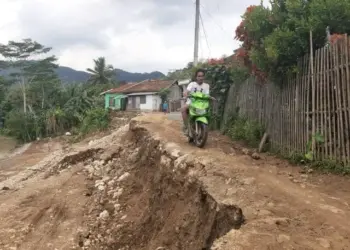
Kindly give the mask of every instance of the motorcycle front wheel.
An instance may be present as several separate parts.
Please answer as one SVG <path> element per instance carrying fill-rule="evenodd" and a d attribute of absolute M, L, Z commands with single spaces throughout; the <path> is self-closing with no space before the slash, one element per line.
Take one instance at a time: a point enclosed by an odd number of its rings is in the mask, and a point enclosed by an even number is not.
<path fill-rule="evenodd" d="M 201 122 L 197 121 L 198 130 L 198 134 L 195 135 L 195 139 L 194 141 L 196 146 L 200 148 L 203 148 L 205 146 L 208 136 L 208 125 Z"/>

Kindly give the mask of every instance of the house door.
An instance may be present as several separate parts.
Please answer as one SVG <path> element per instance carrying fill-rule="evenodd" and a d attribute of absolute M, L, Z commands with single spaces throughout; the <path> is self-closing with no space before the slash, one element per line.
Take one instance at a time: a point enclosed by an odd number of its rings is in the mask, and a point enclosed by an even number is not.
<path fill-rule="evenodd" d="M 153 111 L 158 111 L 159 109 L 158 105 L 159 105 L 157 100 L 157 96 L 153 96 L 152 100 L 153 98 L 152 107 Z"/>
<path fill-rule="evenodd" d="M 109 96 L 109 108 L 114 108 L 115 104 L 114 106 L 115 102 L 114 104 L 114 98 L 116 97 L 112 96 Z"/>
<path fill-rule="evenodd" d="M 136 109 L 140 109 L 140 96 L 137 96 L 135 97 L 136 101 Z"/>
<path fill-rule="evenodd" d="M 136 109 L 136 97 L 134 96 L 131 97 L 132 103 L 132 109 Z"/>

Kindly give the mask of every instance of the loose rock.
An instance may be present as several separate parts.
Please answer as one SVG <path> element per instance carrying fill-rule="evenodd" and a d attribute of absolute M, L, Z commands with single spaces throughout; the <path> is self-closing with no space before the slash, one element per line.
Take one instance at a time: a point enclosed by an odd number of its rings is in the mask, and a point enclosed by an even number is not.
<path fill-rule="evenodd" d="M 106 210 L 104 210 L 104 211 L 100 213 L 99 218 L 100 218 L 104 220 L 108 218 L 109 216 L 109 212 Z"/>

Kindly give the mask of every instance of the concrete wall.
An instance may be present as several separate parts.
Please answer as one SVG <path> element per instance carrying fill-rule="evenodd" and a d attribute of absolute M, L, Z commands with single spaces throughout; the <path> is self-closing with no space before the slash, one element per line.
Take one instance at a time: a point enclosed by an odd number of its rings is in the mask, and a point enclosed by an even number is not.
<path fill-rule="evenodd" d="M 119 96 L 121 96 L 121 94 L 114 94 L 108 93 L 104 95 L 105 99 L 105 108 L 118 109 L 120 108 L 120 98 L 117 98 L 115 101 L 115 105 L 113 106 L 110 105 L 110 99 L 114 99 Z"/>
<path fill-rule="evenodd" d="M 147 95 L 142 95 L 146 97 L 146 103 L 141 103 L 140 100 L 141 95 L 133 96 L 129 96 L 128 99 L 128 103 L 127 108 L 130 110 L 137 109 L 145 111 L 158 111 L 161 103 L 161 99 L 160 96 L 153 94 L 145 94 Z M 132 107 L 133 99 L 135 99 L 136 107 L 135 109 L 133 106 Z"/>
<path fill-rule="evenodd" d="M 170 87 L 170 92 L 168 96 L 168 99 L 171 100 L 179 100 L 182 96 L 182 90 L 179 85 L 175 84 Z"/>
<path fill-rule="evenodd" d="M 152 110 L 153 108 L 153 96 L 151 95 L 146 95 L 146 102 L 145 104 L 141 104 L 140 102 L 140 110 Z"/>

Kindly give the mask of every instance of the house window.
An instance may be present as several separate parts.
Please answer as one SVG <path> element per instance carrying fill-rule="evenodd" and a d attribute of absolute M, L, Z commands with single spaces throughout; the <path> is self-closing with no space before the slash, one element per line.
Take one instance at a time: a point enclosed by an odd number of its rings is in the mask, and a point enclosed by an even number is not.
<path fill-rule="evenodd" d="M 146 104 L 146 96 L 144 95 L 142 96 L 140 96 L 140 104 Z"/>

